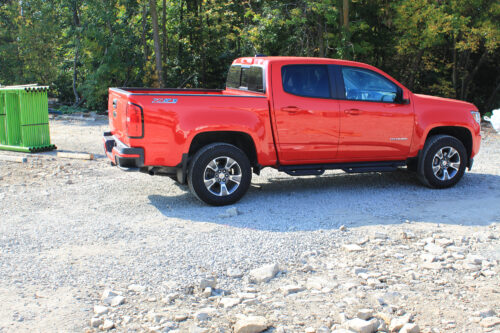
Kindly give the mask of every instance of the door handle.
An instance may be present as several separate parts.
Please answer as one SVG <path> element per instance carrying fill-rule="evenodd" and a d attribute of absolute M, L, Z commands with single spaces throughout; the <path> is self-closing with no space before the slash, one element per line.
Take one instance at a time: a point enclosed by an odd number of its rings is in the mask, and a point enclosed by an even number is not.
<path fill-rule="evenodd" d="M 282 111 L 290 113 L 296 113 L 300 111 L 301 111 L 301 109 L 295 106 L 289 106 L 281 108 Z"/>
<path fill-rule="evenodd" d="M 359 115 L 361 114 L 361 110 L 357 109 L 348 109 L 343 111 L 347 114 L 354 115 Z"/>
<path fill-rule="evenodd" d="M 287 106 L 289 107 L 285 107 L 281 108 L 281 111 L 287 112 L 291 114 L 308 114 L 312 113 L 310 110 L 304 109 L 294 106 Z"/>

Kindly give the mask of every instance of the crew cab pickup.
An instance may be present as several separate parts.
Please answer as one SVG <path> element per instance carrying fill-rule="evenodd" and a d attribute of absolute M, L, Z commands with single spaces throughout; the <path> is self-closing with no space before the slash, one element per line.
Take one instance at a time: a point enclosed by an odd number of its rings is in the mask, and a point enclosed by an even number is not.
<path fill-rule="evenodd" d="M 466 168 L 470 169 L 480 146 L 480 114 L 473 104 L 461 101 L 417 94 L 413 93 L 393 78 L 379 69 L 363 63 L 333 59 L 290 57 L 259 57 L 237 58 L 230 67 L 225 90 L 131 88 L 109 88 L 109 132 L 103 133 L 105 152 L 113 164 L 125 170 L 169 176 L 181 184 L 187 184 L 196 197 L 211 205 L 224 205 L 237 202 L 250 187 L 252 172 L 258 174 L 263 167 L 271 167 L 293 176 L 320 175 L 329 169 L 340 169 L 350 173 L 391 171 L 404 166 L 416 173 L 423 184 L 432 188 L 445 188 L 455 185 L 462 177 Z"/>

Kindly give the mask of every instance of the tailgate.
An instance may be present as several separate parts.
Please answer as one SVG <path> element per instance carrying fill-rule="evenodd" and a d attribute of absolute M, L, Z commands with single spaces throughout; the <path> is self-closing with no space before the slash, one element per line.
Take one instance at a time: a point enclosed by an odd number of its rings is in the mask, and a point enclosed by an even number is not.
<path fill-rule="evenodd" d="M 121 141 L 128 145 L 129 141 L 126 132 L 126 111 L 128 102 L 128 98 L 126 94 L 118 92 L 110 89 L 109 92 L 108 109 L 109 125 L 111 133 Z"/>

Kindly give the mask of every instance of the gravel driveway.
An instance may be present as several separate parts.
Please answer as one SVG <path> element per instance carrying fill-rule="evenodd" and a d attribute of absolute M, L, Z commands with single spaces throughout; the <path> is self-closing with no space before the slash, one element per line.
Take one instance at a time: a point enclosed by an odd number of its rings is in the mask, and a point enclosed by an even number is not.
<path fill-rule="evenodd" d="M 349 175 L 331 171 L 320 177 L 294 178 L 267 168 L 253 179 L 251 188 L 242 201 L 231 207 L 209 207 L 196 200 L 185 187 L 177 186 L 170 178 L 123 172 L 110 166 L 102 151 L 101 134 L 108 128 L 106 119 L 93 120 L 51 119 L 52 142 L 62 151 L 95 153 L 97 160 L 89 161 L 57 158 L 54 152 L 28 156 L 28 162 L 23 164 L 0 161 L 0 332 L 29 331 L 80 331 L 113 328 L 119 331 L 229 331 L 240 315 L 260 314 L 266 318 L 271 331 L 321 332 L 320 327 L 339 328 L 355 316 L 359 306 L 389 312 L 393 318 L 409 313 L 422 331 L 475 331 L 500 329 L 500 324 L 483 325 L 483 316 L 478 311 L 488 308 L 493 314 L 484 318 L 495 318 L 500 309 L 499 267 L 500 251 L 500 136 L 489 130 L 484 131 L 482 148 L 473 168 L 454 189 L 431 190 L 421 186 L 413 175 L 404 169 L 397 172 Z M 399 291 L 403 300 L 391 310 L 370 302 L 371 292 L 391 292 L 392 284 L 380 276 L 396 276 L 409 285 Z M 229 310 L 217 305 L 225 295 L 253 287 L 262 298 L 258 304 L 244 303 L 244 297 Z M 101 295 L 105 288 L 112 288 L 126 297 L 126 304 L 110 308 L 106 314 L 94 315 L 94 306 L 102 303 Z M 269 282 L 255 285 L 248 277 L 250 270 L 266 264 L 278 264 L 280 272 Z M 361 276 L 347 277 L 355 266 L 380 274 L 374 278 L 385 285 L 372 286 Z M 299 285 L 305 290 L 284 301 L 272 298 L 286 284 Z M 449 256 L 437 253 L 435 258 L 423 258 L 422 264 L 416 266 L 429 243 L 441 245 Z M 218 284 L 205 299 L 199 284 L 201 278 L 215 276 Z M 322 287 L 317 290 L 306 282 L 317 276 L 336 280 L 336 286 Z M 447 296 L 471 293 L 464 309 L 450 302 Z M 327 311 L 319 307 L 304 306 L 315 297 L 323 297 L 332 304 Z M 181 308 L 187 318 L 152 319 L 153 310 L 177 315 Z M 468 265 L 468 254 L 480 256 L 478 269 L 458 269 L 453 265 Z M 209 306 L 217 309 L 212 319 L 199 319 L 195 312 Z M 433 283 L 448 270 L 451 277 L 437 288 Z M 144 285 L 144 292 L 129 291 L 130 284 Z M 178 301 L 160 301 L 175 292 L 180 294 Z M 439 268 L 425 267 L 427 261 L 444 263 Z M 454 255 L 451 246 L 459 247 L 464 257 Z M 418 274 L 419 284 L 407 278 L 410 273 Z M 359 252 L 342 246 L 350 244 L 362 247 Z M 461 281 L 476 281 L 474 287 L 464 287 Z M 280 302 L 289 304 L 283 308 L 272 305 Z M 343 288 L 354 281 L 360 286 Z M 112 323 L 112 327 L 102 327 L 106 320 Z M 303 270 L 304 265 L 310 265 L 315 269 Z M 228 270 L 243 273 L 229 275 Z M 93 316 L 96 328 L 90 327 Z"/>

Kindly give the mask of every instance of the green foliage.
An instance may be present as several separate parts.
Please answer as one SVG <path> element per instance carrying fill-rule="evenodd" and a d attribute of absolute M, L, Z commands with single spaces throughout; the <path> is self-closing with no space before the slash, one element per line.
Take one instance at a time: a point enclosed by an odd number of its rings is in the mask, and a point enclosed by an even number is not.
<path fill-rule="evenodd" d="M 498 66 L 487 64 L 492 60 L 498 64 L 499 57 L 500 29 L 500 4 L 493 0 L 452 0 L 448 1 L 416 0 L 407 0 L 393 6 L 396 13 L 394 24 L 397 40 L 396 48 L 397 58 L 406 59 L 407 66 L 400 68 L 400 75 L 408 86 L 427 93 L 443 95 L 449 97 L 472 101 L 478 105 L 486 108 L 491 107 L 485 99 L 494 91 L 500 76 Z M 483 70 L 488 67 L 490 74 L 479 76 L 479 70 Z"/>
<path fill-rule="evenodd" d="M 349 28 L 343 26 L 343 0 L 157 0 L 157 6 L 160 41 L 164 80 L 169 87 L 194 87 L 223 88 L 228 67 L 234 58 L 257 54 L 340 58 L 366 62 L 383 69 L 414 91 L 473 101 L 485 112 L 499 106 L 500 64 L 500 2 L 493 0 L 400 0 L 349 0 Z M 67 104 L 75 103 L 74 84 L 81 106 L 97 110 L 106 108 L 108 87 L 117 86 L 159 86 L 159 80 L 155 64 L 155 49 L 153 41 L 153 27 L 148 0 L 8 0 L 0 2 L 0 84 L 38 83 L 51 85 L 51 93 Z"/>

